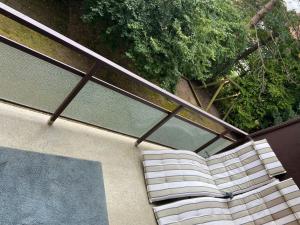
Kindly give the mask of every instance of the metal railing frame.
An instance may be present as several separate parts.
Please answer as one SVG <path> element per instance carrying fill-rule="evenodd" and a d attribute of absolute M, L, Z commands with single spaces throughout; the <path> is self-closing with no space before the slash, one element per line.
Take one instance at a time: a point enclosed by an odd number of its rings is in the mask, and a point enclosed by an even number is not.
<path fill-rule="evenodd" d="M 134 73 L 126 69 L 102 56 L 79 44 L 40 23 L 2 3 L 0 3 L 0 13 L 9 18 L 67 47 L 72 49 L 81 54 L 93 59 L 94 64 L 90 71 L 86 73 L 72 67 L 49 57 L 25 46 L 8 39 L 7 37 L 0 36 L 0 41 L 50 63 L 74 73 L 82 77 L 78 84 L 73 89 L 51 116 L 49 121 L 49 125 L 53 124 L 58 117 L 64 117 L 60 115 L 68 105 L 76 96 L 88 81 L 92 81 L 143 103 L 167 113 L 167 116 L 160 121 L 147 132 L 140 137 L 137 137 L 136 146 L 143 141 L 173 117 L 178 118 L 199 127 L 216 135 L 216 136 L 195 150 L 197 152 L 199 152 L 220 138 L 224 138 L 232 141 L 236 141 L 227 136 L 224 134 L 233 132 L 239 135 L 244 139 L 250 139 L 249 134 L 235 127 L 180 98 L 174 95 L 146 80 Z M 112 85 L 93 76 L 93 72 L 101 65 L 105 65 L 112 69 L 125 74 L 127 78 L 133 80 L 174 102 L 179 106 L 172 112 L 165 109 L 137 96 Z M 199 124 L 182 117 L 177 113 L 183 109 L 186 109 L 205 117 L 222 126 L 226 129 L 225 132 L 219 133 Z M 123 135 L 132 136 L 127 134 Z"/>

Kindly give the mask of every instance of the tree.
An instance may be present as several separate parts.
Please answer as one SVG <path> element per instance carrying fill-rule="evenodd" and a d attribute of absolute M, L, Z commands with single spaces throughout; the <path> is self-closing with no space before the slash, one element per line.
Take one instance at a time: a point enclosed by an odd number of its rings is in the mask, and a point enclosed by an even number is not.
<path fill-rule="evenodd" d="M 238 54 L 236 58 L 230 61 L 223 63 L 223 65 L 217 67 L 219 69 L 218 73 L 223 75 L 227 73 L 233 66 L 241 60 L 245 59 L 251 54 L 257 50 L 260 46 L 263 46 L 270 42 L 276 35 L 277 34 L 273 34 L 273 36 L 268 36 L 265 40 L 261 40 L 251 44 L 251 45 L 242 52 Z M 251 19 L 249 25 L 250 28 L 254 28 L 265 16 L 265 15 L 273 9 L 276 3 L 278 3 L 278 0 L 271 0 L 265 4 Z"/>
<path fill-rule="evenodd" d="M 250 33 L 252 42 L 257 43 L 255 50 L 249 55 L 238 63 L 234 64 L 231 70 L 236 71 L 239 75 L 243 69 L 243 76 L 236 76 L 235 80 L 242 88 L 241 93 L 241 98 L 235 102 L 232 113 L 228 116 L 228 121 L 247 131 L 253 131 L 270 126 L 296 116 L 300 112 L 299 108 L 300 104 L 300 45 L 299 40 L 295 39 L 290 31 L 292 27 L 299 27 L 299 18 L 294 12 L 287 12 L 283 2 L 279 1 L 273 9 L 264 15 L 261 25 L 255 26 L 252 33 Z M 233 87 L 227 86 L 223 93 L 224 95 L 231 94 L 236 92 Z M 225 101 L 221 103 L 221 108 L 226 109 L 229 102 Z M 262 5 L 266 3 L 261 2 Z"/>

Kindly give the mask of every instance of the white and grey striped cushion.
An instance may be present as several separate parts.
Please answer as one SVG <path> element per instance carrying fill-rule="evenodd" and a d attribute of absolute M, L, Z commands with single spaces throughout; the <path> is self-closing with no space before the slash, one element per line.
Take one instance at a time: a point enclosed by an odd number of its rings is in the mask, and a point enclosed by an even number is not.
<path fill-rule="evenodd" d="M 254 142 L 249 142 L 234 149 L 224 153 L 205 159 L 193 152 L 184 150 L 159 150 L 143 151 L 143 163 L 149 199 L 150 202 L 184 197 L 203 196 L 222 197 L 227 192 L 237 194 L 252 190 L 268 183 L 272 182 L 272 177 L 286 172 L 272 150 L 266 140 Z"/>
<path fill-rule="evenodd" d="M 213 225 L 251 225 L 255 224 L 278 225 L 288 224 L 293 225 L 300 224 L 300 191 L 292 179 L 287 180 L 282 182 L 276 181 L 246 193 L 235 196 L 233 199 L 227 199 L 208 197 L 204 197 L 185 200 L 153 208 L 159 225 L 194 225 L 198 224 Z"/>

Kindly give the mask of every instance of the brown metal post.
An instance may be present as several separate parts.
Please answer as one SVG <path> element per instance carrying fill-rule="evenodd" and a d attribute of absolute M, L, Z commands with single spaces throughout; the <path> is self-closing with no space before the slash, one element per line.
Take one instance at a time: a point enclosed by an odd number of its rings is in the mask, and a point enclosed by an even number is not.
<path fill-rule="evenodd" d="M 64 100 L 56 110 L 50 118 L 48 122 L 48 125 L 51 126 L 54 122 L 61 114 L 70 103 L 76 96 L 84 86 L 90 79 L 96 70 L 98 69 L 99 65 L 98 63 L 95 63 L 82 79 L 79 82 L 67 96 Z"/>
<path fill-rule="evenodd" d="M 181 110 L 183 109 L 183 105 L 182 107 L 181 105 L 176 108 L 176 109 L 171 112 L 164 118 L 153 127 L 147 132 L 143 135 L 136 141 L 135 146 L 137 146 L 148 137 L 152 134 L 164 124 L 174 116 Z"/>

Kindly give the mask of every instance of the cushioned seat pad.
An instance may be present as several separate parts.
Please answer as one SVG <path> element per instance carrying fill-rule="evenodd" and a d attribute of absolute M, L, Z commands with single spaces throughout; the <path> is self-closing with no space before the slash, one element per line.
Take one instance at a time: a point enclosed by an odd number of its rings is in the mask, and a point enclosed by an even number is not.
<path fill-rule="evenodd" d="M 228 192 L 234 195 L 248 191 L 264 185 L 273 181 L 273 177 L 279 174 L 285 173 L 285 170 L 266 140 L 262 140 L 255 142 L 249 142 L 227 152 L 216 155 L 206 159 L 193 152 L 184 150 L 152 150 L 143 151 L 143 163 L 148 194 L 150 202 L 178 198 L 198 196 L 204 196 L 221 197 L 226 196 Z"/>
<path fill-rule="evenodd" d="M 292 179 L 281 182 L 276 180 L 271 183 L 254 190 L 236 196 L 231 199 L 227 199 L 208 197 L 204 197 L 185 200 L 153 208 L 159 225 L 194 225 L 198 224 L 215 225 L 258 225 L 262 224 L 271 225 L 280 225 L 287 224 L 292 225 L 300 224 L 300 191 Z"/>

